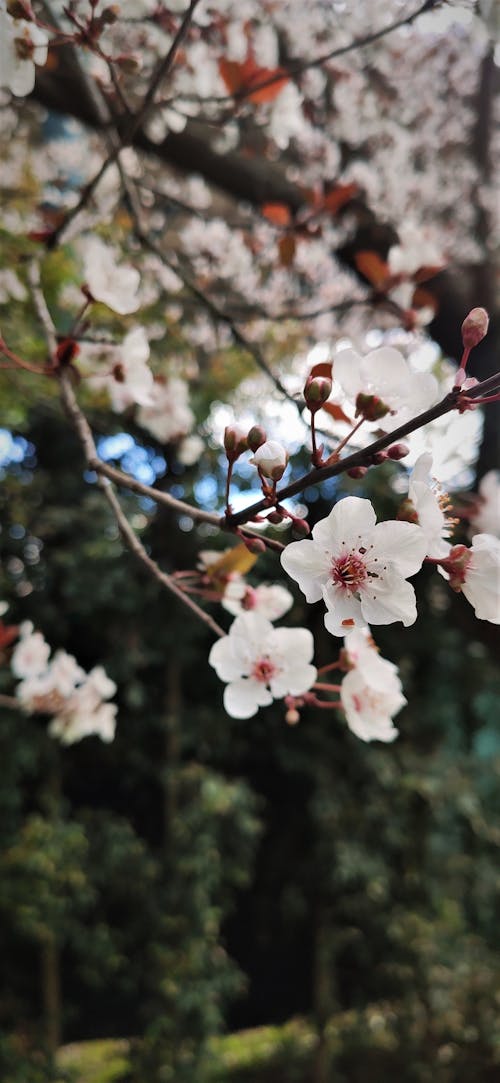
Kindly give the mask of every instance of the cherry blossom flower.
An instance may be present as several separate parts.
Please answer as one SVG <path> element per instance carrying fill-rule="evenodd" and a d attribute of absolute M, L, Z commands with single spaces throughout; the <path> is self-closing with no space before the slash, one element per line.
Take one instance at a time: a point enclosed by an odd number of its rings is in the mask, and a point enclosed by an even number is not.
<path fill-rule="evenodd" d="M 150 350 L 145 331 L 142 327 L 136 327 L 129 331 L 116 354 L 116 359 L 111 372 L 105 376 L 97 376 L 90 379 L 89 384 L 96 388 L 104 387 L 108 392 L 113 410 L 119 413 L 131 406 L 137 404 L 143 407 L 152 404 L 154 392 L 154 378 L 148 364 Z"/>
<path fill-rule="evenodd" d="M 406 627 L 414 622 L 417 614 L 415 592 L 406 579 L 418 571 L 425 556 L 426 544 L 425 535 L 419 526 L 405 522 L 389 521 L 377 524 L 375 512 L 370 501 L 355 497 L 347 497 L 338 502 L 328 516 L 314 526 L 311 538 L 289 544 L 281 555 L 281 562 L 286 572 L 297 581 L 308 602 L 314 602 L 323 598 L 326 604 L 325 626 L 334 636 L 343 636 L 349 627 L 368 624 L 387 624 L 401 620 Z"/>
<path fill-rule="evenodd" d="M 140 303 L 137 293 L 140 282 L 139 272 L 134 268 L 128 265 L 117 266 L 115 251 L 98 237 L 90 237 L 85 240 L 83 252 L 84 258 L 84 272 L 87 286 L 93 299 L 106 305 L 121 316 L 137 311 Z"/>
<path fill-rule="evenodd" d="M 44 30 L 29 21 L 14 19 L 5 9 L 3 2 L 0 8 L 0 87 L 9 89 L 13 95 L 20 97 L 30 94 L 35 85 L 35 65 L 42 66 L 46 63 L 48 48 L 48 37 Z"/>
<path fill-rule="evenodd" d="M 27 678 L 37 677 L 46 670 L 50 652 L 50 647 L 45 640 L 41 632 L 34 631 L 32 622 L 27 621 L 20 625 L 20 639 L 14 650 L 11 660 L 11 667 L 15 676 L 22 679 Z"/>
<path fill-rule="evenodd" d="M 275 481 L 279 480 L 282 476 L 286 468 L 288 461 L 288 454 L 285 448 L 278 441 L 266 441 L 258 448 L 253 456 L 249 461 L 256 466 L 263 475 Z"/>
<path fill-rule="evenodd" d="M 366 680 L 362 672 L 356 668 L 346 675 L 341 685 L 340 696 L 349 729 L 360 739 L 368 742 L 374 740 L 392 742 L 398 735 L 398 729 L 394 726 L 392 718 L 407 702 L 400 690 L 401 684 L 398 677 L 391 673 L 383 689 L 376 687 Z"/>
<path fill-rule="evenodd" d="M 500 538 L 500 471 L 492 470 L 483 476 L 479 486 L 478 501 L 477 506 L 471 516 L 471 525 L 480 532 L 493 535 Z"/>
<path fill-rule="evenodd" d="M 76 688 L 49 725 L 49 732 L 51 736 L 59 738 L 62 744 L 69 745 L 87 736 L 96 735 L 106 742 L 111 742 L 115 736 L 116 717 L 117 709 L 116 705 L 103 702 L 114 694 L 117 686 L 106 675 L 103 667 L 95 667 L 80 686 Z"/>
<path fill-rule="evenodd" d="M 458 592 L 462 592 L 473 607 L 477 618 L 496 624 L 500 624 L 500 540 L 492 535 L 483 533 L 473 536 L 471 548 L 461 545 L 454 546 L 450 551 L 448 558 L 438 570 L 449 580 L 451 588 Z"/>
<path fill-rule="evenodd" d="M 365 741 L 378 740 L 386 742 L 393 741 L 399 733 L 391 719 L 407 702 L 403 694 L 397 668 L 393 663 L 381 657 L 367 628 L 359 628 L 349 633 L 344 640 L 345 659 L 352 668 L 343 680 L 340 691 L 341 702 L 345 712 L 348 726 L 356 736 Z"/>
<path fill-rule="evenodd" d="M 177 458 L 184 466 L 191 466 L 197 462 L 205 449 L 205 445 L 202 439 L 198 435 L 194 434 L 182 440 L 177 450 Z"/>
<path fill-rule="evenodd" d="M 261 584 L 256 587 L 249 586 L 242 576 L 234 576 L 227 583 L 222 600 L 222 606 L 235 616 L 245 612 L 252 611 L 260 614 L 273 623 L 285 614 L 291 607 L 293 603 L 293 597 L 287 589 L 279 584 L 269 585 Z"/>
<path fill-rule="evenodd" d="M 446 556 L 450 548 L 450 544 L 447 539 L 453 528 L 454 524 L 445 514 L 445 509 L 448 505 L 448 498 L 446 494 L 440 494 L 437 484 L 433 485 L 430 476 L 430 472 L 432 468 L 432 454 L 425 453 L 420 456 L 416 462 L 409 481 L 409 500 L 410 510 L 416 518 L 411 517 L 411 521 L 417 522 L 424 534 L 427 544 L 427 550 L 426 555 L 433 558 L 441 558 Z"/>
<path fill-rule="evenodd" d="M 276 628 L 261 614 L 249 612 L 237 617 L 227 635 L 216 642 L 210 651 L 209 662 L 221 680 L 228 684 L 224 692 L 224 707 L 228 714 L 236 718 L 248 718 L 253 716 L 260 706 L 267 706 L 275 699 L 290 695 L 303 695 L 316 680 L 317 670 L 311 663 L 314 647 L 312 634 L 305 628 Z"/>
<path fill-rule="evenodd" d="M 138 424 L 148 431 L 162 443 L 167 443 L 176 440 L 190 431 L 194 423 L 194 416 L 188 402 L 189 396 L 188 386 L 185 381 L 177 377 L 170 377 L 165 380 L 161 378 L 154 381 L 149 402 L 141 406 L 136 418 Z"/>
<path fill-rule="evenodd" d="M 390 432 L 432 405 L 438 394 L 438 383 L 431 373 L 412 372 L 409 364 L 398 350 L 384 346 L 362 357 L 351 349 L 344 349 L 337 354 L 334 364 L 334 377 L 349 400 L 356 404 L 357 411 L 378 424 L 385 431 Z"/>

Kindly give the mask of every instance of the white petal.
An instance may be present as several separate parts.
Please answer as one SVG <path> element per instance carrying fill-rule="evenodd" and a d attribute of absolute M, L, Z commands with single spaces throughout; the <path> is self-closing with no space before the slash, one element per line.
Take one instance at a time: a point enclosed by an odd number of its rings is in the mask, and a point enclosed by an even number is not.
<path fill-rule="evenodd" d="M 365 544 L 376 523 L 376 515 L 370 500 L 354 497 L 345 497 L 336 504 L 326 518 L 318 522 L 314 527 L 312 533 L 314 541 L 328 549 L 330 553 L 337 554 L 344 546 L 344 542 L 348 547 L 352 545 Z"/>
<path fill-rule="evenodd" d="M 417 616 L 415 591 L 411 585 L 396 573 L 384 573 L 384 579 L 376 581 L 376 585 L 371 585 L 361 590 L 361 608 L 365 623 L 386 625 L 400 620 L 406 627 L 415 622 Z"/>
<path fill-rule="evenodd" d="M 335 378 L 341 385 L 346 395 L 354 401 L 359 393 L 362 389 L 361 368 L 362 358 L 351 349 L 346 349 L 339 352 L 335 358 L 333 366 L 333 374 Z"/>
<path fill-rule="evenodd" d="M 214 668 L 219 679 L 226 682 L 233 680 L 242 676 L 243 671 L 241 661 L 239 657 L 235 657 L 233 650 L 233 645 L 229 635 L 216 641 L 213 645 L 210 652 L 208 660 L 210 665 Z"/>
<path fill-rule="evenodd" d="M 309 664 L 299 663 L 294 667 L 289 669 L 285 672 L 279 674 L 269 682 L 274 698 L 281 698 L 286 695 L 300 695 L 308 691 L 317 679 L 317 670 L 314 666 Z"/>
<path fill-rule="evenodd" d="M 343 637 L 352 625 L 365 626 L 366 620 L 363 616 L 360 602 L 354 595 L 350 595 L 335 584 L 329 583 L 324 590 L 324 599 L 327 606 L 327 612 L 324 619 L 325 626 L 330 633 L 337 637 Z"/>
<path fill-rule="evenodd" d="M 301 541 L 290 543 L 281 554 L 281 563 L 285 571 L 296 581 L 303 592 L 308 602 L 314 602 L 320 600 L 322 596 L 322 585 L 328 577 L 330 566 L 330 557 L 315 541 L 305 539 Z"/>
<path fill-rule="evenodd" d="M 252 679 L 234 681 L 226 686 L 224 693 L 224 706 L 227 713 L 234 718 L 248 718 L 254 716 L 260 706 L 266 706 L 272 703 L 272 695 L 263 684 Z"/>
<path fill-rule="evenodd" d="M 373 549 L 370 556 L 370 567 L 373 557 L 377 557 L 379 562 L 393 564 L 400 574 L 406 577 L 414 574 L 420 569 L 426 554 L 426 541 L 424 533 L 418 525 L 392 520 L 377 524 L 372 537 Z"/>

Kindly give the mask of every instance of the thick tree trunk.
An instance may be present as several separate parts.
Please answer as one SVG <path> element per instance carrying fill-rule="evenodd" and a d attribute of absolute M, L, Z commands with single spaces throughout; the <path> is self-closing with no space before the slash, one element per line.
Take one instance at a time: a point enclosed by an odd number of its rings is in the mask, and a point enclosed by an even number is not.
<path fill-rule="evenodd" d="M 50 1054 L 54 1056 L 61 1043 L 62 1021 L 62 1011 L 59 952 L 54 936 L 48 932 L 41 944 L 40 956 L 41 966 L 41 987 L 46 1046 Z"/>

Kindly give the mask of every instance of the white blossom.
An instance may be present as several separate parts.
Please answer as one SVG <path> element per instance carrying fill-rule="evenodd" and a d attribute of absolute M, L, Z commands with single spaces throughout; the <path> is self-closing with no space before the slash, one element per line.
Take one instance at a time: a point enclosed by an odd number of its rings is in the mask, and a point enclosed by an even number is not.
<path fill-rule="evenodd" d="M 492 470 L 485 474 L 479 485 L 478 502 L 471 516 L 471 526 L 481 533 L 491 534 L 500 539 L 500 471 Z"/>
<path fill-rule="evenodd" d="M 35 85 L 35 65 L 42 66 L 47 62 L 48 37 L 44 30 L 31 22 L 15 19 L 8 14 L 2 1 L 0 5 L 0 87 L 9 89 L 13 95 L 21 97 L 30 94 Z"/>
<path fill-rule="evenodd" d="M 15 676 L 22 679 L 36 677 L 45 671 L 50 653 L 50 649 L 41 632 L 35 631 L 31 622 L 24 622 L 20 628 L 20 638 L 13 652 L 11 660 L 11 667 Z"/>
<path fill-rule="evenodd" d="M 473 536 L 471 548 L 459 546 L 451 550 L 449 563 L 443 569 L 439 569 L 447 578 L 451 578 L 451 585 L 457 591 L 461 590 L 474 609 L 476 618 L 500 625 L 500 540 L 492 535 L 483 533 Z M 457 556 L 455 567 L 454 562 L 455 553 Z"/>
<path fill-rule="evenodd" d="M 291 607 L 293 603 L 293 597 L 287 589 L 279 584 L 268 585 L 263 583 L 255 587 L 248 585 L 243 576 L 235 575 L 227 583 L 222 600 L 222 606 L 235 616 L 250 611 L 260 614 L 273 623 L 284 615 Z"/>
<path fill-rule="evenodd" d="M 140 426 L 148 431 L 162 443 L 167 443 L 175 440 L 189 432 L 194 422 L 194 416 L 189 404 L 189 394 L 188 387 L 185 381 L 177 377 L 170 377 L 166 379 L 158 378 L 153 384 L 149 403 L 142 406 L 138 412 L 136 420 Z"/>
<path fill-rule="evenodd" d="M 117 266 L 115 251 L 97 236 L 86 238 L 83 248 L 85 281 L 94 300 L 101 302 L 120 315 L 130 314 L 138 309 L 140 303 L 138 295 L 140 276 L 136 269 L 128 265 Z"/>
<path fill-rule="evenodd" d="M 323 598 L 327 607 L 325 626 L 335 636 L 343 636 L 349 627 L 371 624 L 387 624 L 400 620 L 407 626 L 413 623 L 417 616 L 415 593 L 407 578 L 417 572 L 425 556 L 426 540 L 419 526 L 405 522 L 389 521 L 376 524 L 376 516 L 370 501 L 354 497 L 346 497 L 334 506 L 329 515 L 314 526 L 311 538 L 289 544 L 281 555 L 281 562 L 286 572 L 297 581 L 308 602 L 314 602 Z"/>
<path fill-rule="evenodd" d="M 288 461 L 288 454 L 285 448 L 278 441 L 265 441 L 256 451 L 253 456 L 249 461 L 258 468 L 263 475 L 274 480 L 279 480 L 282 476 L 286 468 Z"/>
<path fill-rule="evenodd" d="M 346 636 L 344 642 L 347 659 L 352 668 L 342 682 L 340 695 L 348 726 L 355 735 L 364 741 L 379 740 L 387 742 L 394 740 L 398 732 L 391 719 L 407 702 L 403 694 L 397 668 L 393 663 L 381 657 L 372 639 L 368 629 L 361 628 L 354 630 Z"/>
<path fill-rule="evenodd" d="M 312 634 L 305 628 L 276 628 L 259 613 L 244 613 L 234 621 L 228 634 L 216 642 L 210 651 L 209 662 L 216 671 L 218 677 L 227 684 L 224 694 L 224 706 L 228 714 L 236 718 L 248 718 L 253 716 L 260 706 L 267 706 L 274 700 L 289 695 L 300 695 L 305 693 L 315 681 L 318 672 L 311 663 L 314 647 Z"/>
<path fill-rule="evenodd" d="M 438 385 L 434 376 L 429 373 L 412 372 L 408 362 L 399 351 L 392 347 L 383 346 L 362 357 L 351 349 L 343 349 L 336 355 L 333 371 L 334 377 L 349 400 L 356 405 L 359 395 L 372 397 L 380 403 L 381 412 L 376 413 L 374 419 L 383 430 L 389 432 L 430 407 L 437 397 Z"/>
<path fill-rule="evenodd" d="M 108 392 L 113 410 L 119 413 L 133 405 L 145 406 L 153 402 L 154 388 L 154 378 L 148 363 L 150 350 L 145 331 L 142 327 L 136 327 L 129 331 L 120 347 L 113 351 L 113 364 L 110 372 L 103 376 L 93 376 L 87 383 L 96 389 L 105 388 Z"/>
<path fill-rule="evenodd" d="M 442 505 L 447 506 L 447 496 L 439 493 L 439 487 L 431 481 L 430 472 L 432 468 L 432 454 L 424 453 L 418 458 L 411 475 L 409 483 L 409 498 L 417 518 L 416 520 L 423 532 L 427 543 L 427 550 L 426 555 L 433 558 L 441 558 L 446 556 L 450 548 L 448 537 L 454 525 L 446 515 Z"/>

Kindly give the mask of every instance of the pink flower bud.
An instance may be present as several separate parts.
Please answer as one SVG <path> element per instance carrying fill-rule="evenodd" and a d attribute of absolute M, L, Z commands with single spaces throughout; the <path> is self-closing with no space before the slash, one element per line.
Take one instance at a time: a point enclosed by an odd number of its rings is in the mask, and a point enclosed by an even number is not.
<path fill-rule="evenodd" d="M 364 478 L 368 470 L 367 466 L 358 466 L 352 468 L 347 471 L 348 476 L 355 479 L 359 479 Z"/>
<path fill-rule="evenodd" d="M 247 450 L 247 439 L 245 433 L 233 425 L 225 427 L 224 434 L 224 446 L 228 460 L 233 463 L 243 452 Z"/>
<path fill-rule="evenodd" d="M 252 427 L 248 433 L 247 440 L 248 446 L 252 452 L 256 452 L 265 442 L 267 438 L 265 431 L 261 426 L 257 425 Z"/>
<path fill-rule="evenodd" d="M 257 449 L 255 455 L 249 460 L 253 465 L 257 466 L 260 472 L 266 477 L 270 478 L 274 481 L 280 480 L 286 468 L 288 461 L 288 454 L 286 450 L 282 445 L 275 441 L 267 441 Z"/>
<path fill-rule="evenodd" d="M 283 520 L 283 514 L 277 511 L 272 511 L 267 517 L 267 521 L 273 525 L 279 525 Z"/>
<path fill-rule="evenodd" d="M 471 349 L 475 347 L 484 338 L 488 331 L 489 319 L 487 311 L 481 307 L 477 307 L 472 309 L 463 321 L 461 331 L 464 348 Z"/>
<path fill-rule="evenodd" d="M 307 537 L 310 533 L 310 528 L 308 523 L 303 519 L 297 518 L 293 519 L 292 527 L 293 533 L 299 537 Z"/>
<path fill-rule="evenodd" d="M 304 387 L 304 397 L 307 404 L 312 412 L 318 410 L 329 397 L 332 390 L 332 380 L 327 377 L 317 376 L 313 377 L 309 376 Z"/>
<path fill-rule="evenodd" d="M 356 416 L 362 415 L 367 421 L 374 421 L 383 417 L 388 413 L 390 409 L 381 399 L 374 395 L 371 395 L 361 392 L 357 395 L 356 402 Z"/>
<path fill-rule="evenodd" d="M 290 708 L 285 715 L 285 720 L 288 725 L 297 725 L 300 721 L 300 716 L 299 712 L 295 709 Z"/>
<path fill-rule="evenodd" d="M 388 452 L 384 450 L 373 453 L 372 459 L 373 463 L 378 465 L 386 461 L 388 457 Z"/>
<path fill-rule="evenodd" d="M 393 445 L 387 450 L 387 454 L 388 458 L 394 461 L 397 461 L 403 458 L 409 454 L 409 450 L 408 446 L 402 443 L 397 444 Z"/>
<path fill-rule="evenodd" d="M 255 537 L 250 538 L 245 536 L 244 543 L 246 547 L 251 553 L 258 554 L 266 550 L 266 546 L 264 542 L 260 539 Z"/>

